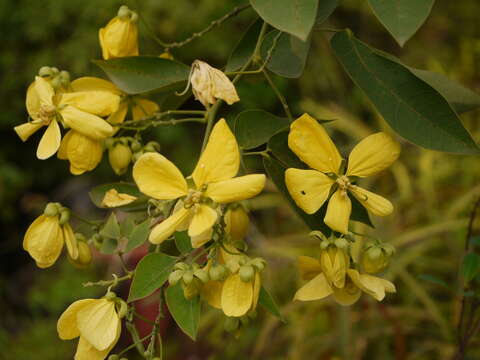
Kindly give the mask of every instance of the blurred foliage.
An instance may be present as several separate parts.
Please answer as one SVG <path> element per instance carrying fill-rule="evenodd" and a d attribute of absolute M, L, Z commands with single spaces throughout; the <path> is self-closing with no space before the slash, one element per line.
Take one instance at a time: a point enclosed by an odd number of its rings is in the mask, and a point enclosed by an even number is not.
<path fill-rule="evenodd" d="M 253 250 L 269 260 L 265 282 L 282 307 L 287 326 L 261 309 L 257 319 L 237 336 L 223 332 L 222 317 L 218 311 L 211 310 L 204 312 L 198 341 L 193 343 L 169 322 L 164 341 L 167 359 L 335 359 L 333 349 L 338 348 L 339 319 L 349 319 L 350 341 L 347 351 L 351 359 L 449 359 L 454 349 L 454 336 L 459 307 L 456 298 L 458 265 L 462 257 L 468 212 L 474 198 L 480 195 L 478 158 L 452 155 L 423 150 L 403 141 L 403 155 L 391 170 L 375 180 L 374 188 L 395 202 L 396 212 L 386 219 L 376 219 L 374 232 L 359 225 L 357 231 L 370 233 L 396 245 L 397 254 L 387 274 L 397 284 L 398 292 L 379 304 L 365 298 L 345 313 L 331 302 L 291 303 L 294 291 L 300 284 L 295 268 L 295 258 L 299 255 L 315 255 L 318 249 L 306 236 L 301 223 L 269 185 L 269 192 L 252 202 L 254 226 L 249 237 Z M 71 357 L 75 344 L 57 339 L 55 325 L 57 317 L 68 304 L 80 297 L 95 296 L 95 290 L 82 288 L 81 283 L 93 278 L 95 272 L 106 279 L 113 264 L 109 258 L 102 258 L 103 265 L 95 270 L 79 271 L 65 261 L 48 270 L 38 270 L 20 246 L 27 227 L 47 201 L 61 201 L 81 214 L 98 215 L 86 195 L 89 187 L 113 179 L 106 160 L 91 174 L 76 178 L 69 174 L 67 163 L 54 158 L 44 161 L 34 158 L 39 133 L 23 145 L 11 128 L 25 121 L 24 101 L 26 88 L 43 64 L 70 71 L 73 78 L 86 75 L 103 76 L 90 60 L 101 56 L 96 33 L 115 13 L 122 1 L 51 0 L 47 1 L 5 0 L 0 3 L 0 30 L 3 35 L 0 62 L 2 73 L 0 127 L 2 142 L 0 153 L 0 220 L 3 231 L 1 240 L 0 309 L 0 359 L 58 359 Z M 307 111 L 318 118 L 336 118 L 329 127 L 345 152 L 367 134 L 389 128 L 342 71 L 328 46 L 329 33 L 319 31 L 321 27 L 351 28 L 360 39 L 380 49 L 394 53 L 409 65 L 441 72 L 480 92 L 480 28 L 478 24 L 479 3 L 475 0 L 456 2 L 437 1 L 427 22 L 402 50 L 373 16 L 365 1 L 344 0 L 328 22 L 315 31 L 305 74 L 296 82 L 275 77 L 275 81 L 286 96 L 295 114 Z M 161 39 L 171 41 L 184 39 L 234 7 L 239 1 L 193 0 L 167 0 L 124 1 L 141 12 Z M 218 67 L 224 66 L 231 50 L 253 19 L 253 11 L 248 9 L 213 32 L 172 53 L 174 57 L 187 64 L 198 57 Z M 163 151 L 186 172 L 192 169 L 201 138 L 201 127 L 194 125 L 156 129 L 150 136 L 161 143 Z M 250 78 L 238 84 L 241 103 L 229 108 L 229 118 L 245 108 L 260 108 L 283 115 L 274 95 L 261 78 Z M 149 36 L 145 26 L 140 26 L 142 54 L 159 54 L 162 50 Z M 474 138 L 480 139 L 479 112 L 461 116 Z M 425 279 L 422 274 L 432 275 L 448 284 L 448 289 Z M 480 357 L 479 341 L 477 337 L 472 344 L 471 359 Z M 258 159 L 248 158 L 246 166 L 251 169 L 261 166 Z"/>

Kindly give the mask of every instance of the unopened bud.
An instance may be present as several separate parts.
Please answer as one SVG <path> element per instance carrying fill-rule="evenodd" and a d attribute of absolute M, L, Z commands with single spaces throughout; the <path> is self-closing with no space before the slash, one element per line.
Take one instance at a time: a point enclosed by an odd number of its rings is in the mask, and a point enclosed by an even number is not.
<path fill-rule="evenodd" d="M 64 225 L 69 222 L 70 218 L 70 211 L 67 209 L 65 208 L 60 211 L 60 216 L 59 223 L 60 225 Z"/>
<path fill-rule="evenodd" d="M 191 270 L 186 270 L 182 276 L 182 279 L 184 283 L 188 285 L 188 284 L 192 283 L 193 279 L 194 279 L 193 272 Z"/>
<path fill-rule="evenodd" d="M 252 280 L 255 275 L 255 271 L 253 267 L 249 265 L 244 265 L 240 267 L 239 272 L 240 279 L 244 282 L 248 282 L 252 281 Z"/>
<path fill-rule="evenodd" d="M 53 72 L 51 68 L 47 66 L 44 66 L 40 68 L 38 74 L 41 77 L 51 77 L 53 74 Z"/>
<path fill-rule="evenodd" d="M 121 5 L 117 13 L 117 16 L 120 18 L 125 19 L 129 17 L 130 17 L 131 10 L 125 5 Z"/>
<path fill-rule="evenodd" d="M 45 208 L 44 211 L 44 215 L 47 216 L 57 216 L 59 213 L 59 208 L 57 204 L 55 203 L 48 203 Z"/>
<path fill-rule="evenodd" d="M 160 149 L 160 145 L 159 143 L 154 141 L 150 141 L 144 146 L 143 150 L 146 152 L 158 152 Z"/>
<path fill-rule="evenodd" d="M 194 273 L 195 277 L 199 279 L 202 283 L 205 283 L 209 281 L 209 275 L 207 271 L 203 269 L 198 269 L 194 271 Z"/>
<path fill-rule="evenodd" d="M 261 258 L 256 258 L 252 260 L 251 265 L 255 267 L 260 272 L 264 270 L 265 266 L 265 260 L 264 260 Z"/>
<path fill-rule="evenodd" d="M 110 148 L 108 157 L 113 170 L 118 175 L 124 174 L 127 170 L 130 163 L 132 159 L 132 152 L 129 147 L 120 143 L 118 143 L 111 148 Z"/>
<path fill-rule="evenodd" d="M 349 244 L 347 240 L 344 238 L 339 238 L 335 239 L 334 243 L 337 247 L 341 249 L 345 249 L 347 248 Z"/>
<path fill-rule="evenodd" d="M 240 266 L 237 260 L 232 259 L 227 261 L 226 266 L 231 273 L 233 274 L 238 272 Z"/>
<path fill-rule="evenodd" d="M 385 269 L 388 265 L 389 261 L 389 257 L 386 253 L 381 246 L 373 246 L 364 252 L 364 256 L 362 258 L 362 265 L 365 272 L 374 274 L 380 272 Z"/>
<path fill-rule="evenodd" d="M 131 145 L 131 149 L 134 153 L 135 152 L 139 151 L 142 147 L 141 143 L 139 141 L 135 140 L 133 141 L 132 141 Z"/>
<path fill-rule="evenodd" d="M 240 240 L 244 238 L 247 234 L 250 222 L 248 215 L 245 210 L 242 206 L 238 206 L 228 210 L 225 215 L 226 230 L 231 236 L 235 240 Z"/>
<path fill-rule="evenodd" d="M 178 283 L 178 282 L 182 277 L 184 273 L 184 271 L 182 270 L 174 270 L 169 276 L 168 280 L 170 284 L 170 285 L 174 285 Z"/>
<path fill-rule="evenodd" d="M 110 355 L 108 358 L 108 360 L 119 360 L 119 356 L 114 354 L 115 355 Z"/>
<path fill-rule="evenodd" d="M 187 270 L 189 267 L 186 263 L 182 262 L 178 262 L 174 265 L 174 269 L 179 270 Z"/>
<path fill-rule="evenodd" d="M 209 271 L 209 275 L 211 280 L 216 281 L 221 281 L 225 279 L 227 275 L 227 270 L 225 266 L 221 265 L 215 265 L 217 266 L 212 266 Z"/>

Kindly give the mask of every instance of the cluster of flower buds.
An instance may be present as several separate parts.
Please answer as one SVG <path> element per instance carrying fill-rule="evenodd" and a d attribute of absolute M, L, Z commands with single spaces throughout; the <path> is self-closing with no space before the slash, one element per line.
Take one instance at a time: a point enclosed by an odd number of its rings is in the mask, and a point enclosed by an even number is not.
<path fill-rule="evenodd" d="M 368 242 L 365 247 L 361 262 L 362 267 L 365 272 L 373 274 L 378 273 L 382 271 L 389 265 L 390 259 L 395 253 L 395 249 L 392 244 L 387 243 L 383 243 L 378 240 L 373 240 L 375 241 Z"/>
<path fill-rule="evenodd" d="M 38 75 L 39 76 L 47 80 L 55 90 L 55 91 L 64 90 L 68 89 L 70 85 L 70 76 L 69 72 L 64 70 L 60 71 L 57 67 L 42 66 L 39 70 Z"/>
<path fill-rule="evenodd" d="M 171 285 L 176 285 L 180 280 L 183 289 L 185 298 L 191 299 L 198 295 L 202 285 L 206 283 L 210 280 L 209 272 L 206 268 L 201 268 L 199 264 L 195 263 L 191 264 L 188 264 L 184 262 L 177 262 L 174 267 L 174 271 L 170 275 L 168 280 Z"/>

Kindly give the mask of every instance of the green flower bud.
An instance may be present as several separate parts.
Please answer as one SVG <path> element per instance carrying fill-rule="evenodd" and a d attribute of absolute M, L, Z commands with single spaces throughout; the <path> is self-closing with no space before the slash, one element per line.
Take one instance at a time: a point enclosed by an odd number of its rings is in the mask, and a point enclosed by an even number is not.
<path fill-rule="evenodd" d="M 142 149 L 141 151 L 135 152 L 132 157 L 132 162 L 136 162 L 144 153 Z"/>
<path fill-rule="evenodd" d="M 117 13 L 117 16 L 120 18 L 125 19 L 129 18 L 131 14 L 131 10 L 126 5 L 122 5 L 119 9 Z"/>
<path fill-rule="evenodd" d="M 264 270 L 265 266 L 266 263 L 264 259 L 260 258 L 256 258 L 251 261 L 251 265 L 253 266 L 260 272 Z"/>
<path fill-rule="evenodd" d="M 56 67 L 52 67 L 50 68 L 53 74 L 55 75 L 59 73 L 59 69 Z"/>
<path fill-rule="evenodd" d="M 106 148 L 109 149 L 114 145 L 115 141 L 115 139 L 111 137 L 110 137 L 106 139 L 105 139 L 104 143 Z"/>
<path fill-rule="evenodd" d="M 212 266 L 209 271 L 209 275 L 211 280 L 216 281 L 223 281 L 226 277 L 228 272 L 226 267 L 222 265 L 215 265 L 217 266 Z"/>
<path fill-rule="evenodd" d="M 240 267 L 239 272 L 240 279 L 244 282 L 248 282 L 252 281 L 252 280 L 255 275 L 255 271 L 253 267 L 249 265 L 244 265 Z"/>
<path fill-rule="evenodd" d="M 104 297 L 106 299 L 112 301 L 116 299 L 117 297 L 115 293 L 111 291 L 108 291 Z"/>
<path fill-rule="evenodd" d="M 198 269 L 194 271 L 194 273 L 195 277 L 199 279 L 202 283 L 205 283 L 209 281 L 209 275 L 207 271 L 203 269 Z"/>
<path fill-rule="evenodd" d="M 185 270 L 189 269 L 189 267 L 186 263 L 182 262 L 178 262 L 174 265 L 174 269 L 179 270 Z"/>
<path fill-rule="evenodd" d="M 131 14 L 130 21 L 134 23 L 138 21 L 138 14 L 136 12 L 132 11 L 131 10 Z"/>
<path fill-rule="evenodd" d="M 51 68 L 47 66 L 42 66 L 39 70 L 38 75 L 41 77 L 49 77 L 53 76 L 53 72 Z"/>
<path fill-rule="evenodd" d="M 226 266 L 228 269 L 232 274 L 237 273 L 240 267 L 240 266 L 237 260 L 231 259 L 227 261 Z"/>
<path fill-rule="evenodd" d="M 182 270 L 176 270 L 171 273 L 170 274 L 168 280 L 170 284 L 170 285 L 174 285 L 178 283 L 178 282 L 182 277 L 184 273 L 184 271 Z"/>
<path fill-rule="evenodd" d="M 248 316 L 244 316 L 240 317 L 240 322 L 242 326 L 247 326 L 249 324 L 250 320 Z"/>
<path fill-rule="evenodd" d="M 188 284 L 192 283 L 192 282 L 194 278 L 193 272 L 190 270 L 186 270 L 182 276 L 182 279 L 184 283 L 188 285 Z"/>
<path fill-rule="evenodd" d="M 126 172 L 130 163 L 132 159 L 132 152 L 129 147 L 121 143 L 117 143 L 117 144 L 110 148 L 108 156 L 110 164 L 112 168 L 117 175 L 121 175 Z"/>
<path fill-rule="evenodd" d="M 59 223 L 60 225 L 64 225 L 69 222 L 70 218 L 70 212 L 68 209 L 64 208 L 60 211 L 60 216 Z"/>
<path fill-rule="evenodd" d="M 363 268 L 365 272 L 373 274 L 380 272 L 385 269 L 388 265 L 390 256 L 387 255 L 386 251 L 383 250 L 381 244 L 380 246 L 376 245 L 378 246 L 373 246 L 364 252 L 361 263 Z"/>
<path fill-rule="evenodd" d="M 159 143 L 154 141 L 150 141 L 144 146 L 143 150 L 146 152 L 158 152 L 160 149 L 160 145 Z"/>
<path fill-rule="evenodd" d="M 55 203 L 48 203 L 45 208 L 44 211 L 44 215 L 47 216 L 55 216 L 59 215 L 59 208 L 57 204 Z"/>
<path fill-rule="evenodd" d="M 102 247 L 103 243 L 103 239 L 100 234 L 96 233 L 91 237 L 90 241 L 93 242 L 94 245 L 97 250 L 100 250 Z"/>
<path fill-rule="evenodd" d="M 131 146 L 131 150 L 134 152 L 139 152 L 137 151 L 141 150 L 142 146 L 140 142 L 136 140 L 134 140 L 133 142 L 132 140 Z"/>
<path fill-rule="evenodd" d="M 108 358 L 108 360 L 119 360 L 119 356 L 114 354 L 115 355 L 110 355 Z"/>
<path fill-rule="evenodd" d="M 64 70 L 59 73 L 60 82 L 63 87 L 68 87 L 70 83 L 70 76 L 69 72 L 68 72 Z"/>
<path fill-rule="evenodd" d="M 347 248 L 349 244 L 347 240 L 344 238 L 337 238 L 334 242 L 334 243 L 337 247 L 341 249 L 345 249 Z"/>
<path fill-rule="evenodd" d="M 240 323 L 238 318 L 234 317 L 228 317 L 225 319 L 224 326 L 225 331 L 229 332 L 233 332 L 237 330 L 239 326 Z"/>

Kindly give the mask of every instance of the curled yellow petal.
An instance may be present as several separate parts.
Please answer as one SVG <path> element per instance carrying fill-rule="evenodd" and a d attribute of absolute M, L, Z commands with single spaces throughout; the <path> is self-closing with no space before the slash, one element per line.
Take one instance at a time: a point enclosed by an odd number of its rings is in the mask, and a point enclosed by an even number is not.
<path fill-rule="evenodd" d="M 188 233 L 189 237 L 194 237 L 204 233 L 212 227 L 216 221 L 218 216 L 217 212 L 208 205 L 201 204 L 197 205 L 193 208 L 193 214 L 192 219 L 189 226 Z"/>
<path fill-rule="evenodd" d="M 385 292 L 395 292 L 395 286 L 390 282 L 384 279 L 374 276 L 366 274 L 360 274 L 357 270 L 353 269 L 349 269 L 348 274 L 355 285 L 365 292 L 374 297 L 377 301 L 381 301 L 385 296 Z"/>
<path fill-rule="evenodd" d="M 95 77 L 81 77 L 71 82 L 70 86 L 74 92 L 91 91 L 105 91 L 110 92 L 117 95 L 121 95 L 122 91 L 116 87 L 113 83 L 107 80 Z"/>
<path fill-rule="evenodd" d="M 69 340 L 74 338 L 80 336 L 80 333 L 77 326 L 77 313 L 86 306 L 91 304 L 97 300 L 95 299 L 83 299 L 75 302 L 70 305 L 62 314 L 58 320 L 57 325 L 57 331 L 60 339 L 65 340 Z"/>
<path fill-rule="evenodd" d="M 341 190 L 337 190 L 330 199 L 328 203 L 326 214 L 324 218 L 324 223 L 332 229 L 332 230 L 340 232 L 344 234 L 348 233 L 348 223 L 350 218 L 351 210 L 351 202 L 347 194 Z"/>
<path fill-rule="evenodd" d="M 202 246 L 206 243 L 211 240 L 213 233 L 213 228 L 210 228 L 199 234 L 200 235 L 191 236 L 191 244 L 193 248 L 198 248 Z M 179 231 L 178 227 L 176 231 Z"/>
<path fill-rule="evenodd" d="M 324 174 L 315 170 L 307 170 L 290 168 L 285 171 L 285 184 L 292 198 L 298 206 L 308 214 L 312 214 L 318 211 L 327 199 L 332 185 L 334 181 Z"/>
<path fill-rule="evenodd" d="M 291 124 L 288 139 L 288 146 L 300 159 L 312 168 L 325 173 L 338 173 L 342 159 L 336 147 L 323 127 L 313 118 L 309 114 L 304 114 Z"/>
<path fill-rule="evenodd" d="M 299 256 L 297 259 L 297 263 L 300 273 L 301 278 L 305 280 L 310 280 L 317 276 L 318 274 L 322 272 L 322 269 L 320 263 L 317 259 L 311 257 L 305 256 Z"/>
<path fill-rule="evenodd" d="M 188 209 L 182 208 L 176 212 L 166 219 L 154 227 L 151 232 L 149 237 L 149 241 L 154 244 L 159 244 L 165 240 L 173 234 L 177 229 L 182 222 L 190 215 L 190 211 Z"/>
<path fill-rule="evenodd" d="M 63 235 L 67 251 L 71 259 L 75 260 L 77 259 L 79 255 L 78 244 L 77 238 L 76 238 L 72 229 L 69 223 L 66 223 L 66 224 L 62 226 Z"/>
<path fill-rule="evenodd" d="M 228 209 L 224 216 L 224 219 L 226 227 L 226 232 L 230 234 L 234 240 L 241 240 L 247 235 L 249 227 L 250 222 L 248 214 L 242 206 L 237 207 Z"/>
<path fill-rule="evenodd" d="M 349 266 L 349 255 L 347 254 L 341 249 L 335 247 L 331 247 L 326 250 L 322 250 L 320 257 L 320 262 L 322 270 L 326 277 L 328 281 L 338 288 L 343 288 L 345 284 L 345 279 L 347 270 Z"/>
<path fill-rule="evenodd" d="M 185 179 L 176 166 L 166 158 L 160 154 L 156 153 L 146 153 L 138 159 L 133 168 L 133 177 L 141 192 L 156 199 L 166 200 L 170 200 L 178 198 L 187 194 L 188 187 Z"/>
<path fill-rule="evenodd" d="M 120 97 L 109 91 L 90 90 L 92 91 L 81 91 L 68 93 L 64 93 L 61 98 L 60 105 L 69 105 L 73 106 L 79 110 L 95 115 L 102 116 L 107 116 L 117 111 L 119 107 Z"/>
<path fill-rule="evenodd" d="M 74 130 L 70 130 L 64 138 L 60 147 L 58 157 L 61 159 L 69 160 L 71 173 L 75 175 L 79 175 L 87 171 L 93 170 L 101 161 L 103 154 L 103 145 L 101 141 L 92 139 Z"/>
<path fill-rule="evenodd" d="M 104 360 L 108 355 L 114 345 L 113 345 L 106 349 L 102 350 L 98 350 L 83 337 L 80 337 L 75 355 L 74 360 Z"/>
<path fill-rule="evenodd" d="M 372 175 L 381 171 L 388 167 L 394 162 L 396 161 L 400 153 L 400 144 L 387 134 L 382 132 L 381 132 L 370 135 L 357 144 L 349 155 L 348 166 L 346 174 L 348 176 L 353 176 L 364 177 Z"/>
<path fill-rule="evenodd" d="M 223 286 L 221 300 L 221 306 L 224 313 L 228 316 L 239 317 L 245 315 L 250 309 L 252 305 L 254 295 L 252 283 L 248 282 L 243 282 L 238 274 L 233 274 L 226 279 Z"/>
<path fill-rule="evenodd" d="M 205 196 L 210 198 L 217 203 L 229 203 L 243 200 L 251 198 L 259 194 L 264 188 L 266 178 L 264 174 L 251 174 L 208 184 L 207 190 L 205 192 Z"/>
<path fill-rule="evenodd" d="M 53 105 L 53 97 L 55 93 L 53 88 L 48 81 L 41 77 L 37 76 L 35 78 L 35 90 L 38 97 L 39 102 L 41 106 L 49 106 Z"/>
<path fill-rule="evenodd" d="M 26 104 L 27 111 L 30 117 L 35 120 L 40 119 L 39 114 L 40 108 L 41 106 L 39 97 L 36 90 L 35 82 L 34 82 L 29 85 L 26 95 L 26 100 L 25 104 Z"/>
<path fill-rule="evenodd" d="M 138 45 L 138 31 L 136 22 L 132 21 L 130 17 L 115 17 L 103 28 L 99 29 L 99 37 L 103 58 L 107 60 L 113 58 L 131 56 L 136 56 L 139 54 Z"/>
<path fill-rule="evenodd" d="M 356 286 L 351 280 L 347 279 L 345 286 L 342 288 L 333 288 L 333 296 L 336 302 L 344 306 L 349 306 L 355 303 L 360 298 L 361 294 L 361 289 Z"/>
<path fill-rule="evenodd" d="M 46 159 L 50 157 L 56 153 L 60 146 L 61 138 L 61 133 L 60 128 L 56 120 L 52 120 L 43 135 L 38 146 L 37 151 L 37 155 L 36 153 L 38 159 Z"/>
<path fill-rule="evenodd" d="M 134 100 L 134 105 L 132 108 L 132 114 L 133 120 L 137 120 L 146 117 L 150 116 L 159 111 L 159 107 L 158 104 L 152 101 L 147 99 L 138 98 Z"/>
<path fill-rule="evenodd" d="M 105 299 L 98 299 L 85 306 L 77 312 L 77 326 L 81 336 L 98 350 L 105 350 L 116 342 L 118 329 L 121 325 L 119 317 L 115 309 L 115 302 Z"/>
<path fill-rule="evenodd" d="M 68 105 L 59 111 L 64 121 L 67 126 L 88 137 L 98 140 L 102 140 L 110 136 L 114 133 L 113 127 L 100 117 L 80 110 L 72 106 Z"/>
<path fill-rule="evenodd" d="M 385 198 L 381 196 L 366 190 L 358 186 L 351 186 L 349 190 L 362 205 L 369 211 L 373 214 L 379 216 L 385 216 L 390 215 L 393 211 L 393 206 L 391 202 Z"/>
<path fill-rule="evenodd" d="M 22 124 L 15 127 L 14 128 L 15 131 L 22 141 L 24 142 L 34 133 L 43 126 L 43 123 L 39 122 L 35 123 L 31 122 L 27 122 L 27 123 Z"/>
<path fill-rule="evenodd" d="M 122 206 L 131 203 L 137 199 L 137 197 L 124 193 L 120 193 L 115 189 L 112 188 L 106 192 L 102 201 L 101 204 L 104 207 L 109 207 L 109 208 Z"/>
<path fill-rule="evenodd" d="M 209 281 L 203 285 L 200 290 L 200 295 L 208 304 L 217 309 L 221 309 L 221 302 L 222 294 L 223 282 L 217 281 Z"/>
<path fill-rule="evenodd" d="M 329 296 L 333 293 L 333 291 L 326 278 L 324 274 L 318 274 L 297 291 L 294 297 L 294 300 L 306 301 L 319 300 Z"/>
<path fill-rule="evenodd" d="M 198 189 L 205 184 L 229 179 L 235 176 L 238 172 L 240 161 L 240 155 L 236 139 L 224 119 L 220 119 L 215 125 L 209 138 L 207 145 L 198 162 L 192 176 Z"/>

